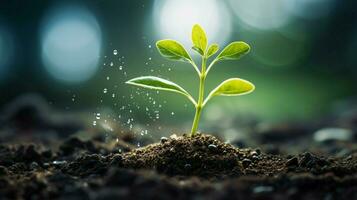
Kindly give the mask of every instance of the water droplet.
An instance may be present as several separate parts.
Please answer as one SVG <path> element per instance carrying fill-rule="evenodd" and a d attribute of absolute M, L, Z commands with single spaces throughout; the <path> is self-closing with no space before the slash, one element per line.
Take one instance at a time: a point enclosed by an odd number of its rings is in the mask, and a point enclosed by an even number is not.
<path fill-rule="evenodd" d="M 112 97 L 113 98 L 115 98 L 115 94 L 113 92 Z"/>
<path fill-rule="evenodd" d="M 150 57 L 147 59 L 151 61 L 153 59 Z"/>
<path fill-rule="evenodd" d="M 171 115 L 174 115 L 176 113 L 172 112 L 171 111 Z"/>
<path fill-rule="evenodd" d="M 97 122 L 95 121 L 93 121 L 93 126 L 96 126 Z"/>
<path fill-rule="evenodd" d="M 111 67 L 115 65 L 114 64 L 112 61 L 110 64 Z"/>
<path fill-rule="evenodd" d="M 106 89 L 108 88 L 104 88 L 103 91 L 104 94 L 106 94 L 108 90 Z"/>
<path fill-rule="evenodd" d="M 114 56 L 115 55 L 119 54 L 118 53 L 118 52 L 115 48 L 113 51 Z"/>
<path fill-rule="evenodd" d="M 123 68 L 123 66 L 119 66 L 119 70 L 122 70 Z"/>
<path fill-rule="evenodd" d="M 96 119 L 98 119 L 99 120 L 101 116 L 101 114 L 99 113 L 96 114 Z"/>
<path fill-rule="evenodd" d="M 108 80 L 111 78 L 108 76 L 105 78 Z"/>
<path fill-rule="evenodd" d="M 152 46 L 150 45 L 148 45 L 148 48 L 152 48 Z"/>

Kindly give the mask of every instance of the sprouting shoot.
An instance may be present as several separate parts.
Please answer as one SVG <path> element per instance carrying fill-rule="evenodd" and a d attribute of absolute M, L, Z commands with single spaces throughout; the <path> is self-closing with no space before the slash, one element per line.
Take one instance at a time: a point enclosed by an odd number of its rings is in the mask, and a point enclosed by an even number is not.
<path fill-rule="evenodd" d="M 192 33 L 192 41 L 193 45 L 192 49 L 196 51 L 201 56 L 201 66 L 200 70 L 194 61 L 182 45 L 177 41 L 169 39 L 157 41 L 156 45 L 158 50 L 162 56 L 170 60 L 187 62 L 191 64 L 199 76 L 199 84 L 198 99 L 196 100 L 184 89 L 176 83 L 154 76 L 143 76 L 131 79 L 125 83 L 151 89 L 162 90 L 174 92 L 184 95 L 190 100 L 195 107 L 195 118 L 194 116 L 191 132 L 191 136 L 196 134 L 202 110 L 211 98 L 217 96 L 236 96 L 250 93 L 255 89 L 254 85 L 248 81 L 238 78 L 231 78 L 224 81 L 214 89 L 205 97 L 205 84 L 206 78 L 209 72 L 216 63 L 225 60 L 237 60 L 239 59 L 250 51 L 250 46 L 244 42 L 238 41 L 233 42 L 228 45 L 208 64 L 207 62 L 209 58 L 213 56 L 219 51 L 219 44 L 207 44 L 207 37 L 204 30 L 197 24 L 193 26 Z"/>

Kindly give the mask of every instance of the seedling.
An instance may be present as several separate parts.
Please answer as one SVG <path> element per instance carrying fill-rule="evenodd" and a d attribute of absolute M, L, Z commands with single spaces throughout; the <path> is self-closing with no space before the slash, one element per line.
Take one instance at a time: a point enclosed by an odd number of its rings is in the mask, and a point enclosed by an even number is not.
<path fill-rule="evenodd" d="M 217 53 L 219 49 L 218 44 L 212 44 L 208 47 L 205 31 L 197 24 L 193 26 L 192 33 L 193 50 L 199 54 L 201 58 L 201 69 L 199 69 L 194 61 L 181 44 L 175 40 L 167 39 L 158 41 L 156 44 L 158 50 L 162 56 L 170 60 L 187 62 L 191 64 L 199 76 L 199 86 L 198 99 L 197 101 L 184 89 L 176 83 L 154 76 L 143 76 L 132 79 L 126 82 L 128 84 L 156 90 L 162 90 L 179 93 L 188 98 L 193 104 L 196 110 L 191 131 L 191 137 L 196 134 L 202 110 L 210 99 L 216 96 L 236 96 L 250 93 L 254 90 L 255 86 L 248 81 L 238 78 L 231 78 L 224 81 L 209 93 L 207 97 L 204 100 L 204 91 L 206 78 L 213 65 L 220 61 L 227 60 L 235 60 L 239 59 L 250 51 L 249 45 L 241 41 L 232 42 L 221 51 L 216 58 L 211 61 L 209 65 L 207 65 L 208 59 Z"/>

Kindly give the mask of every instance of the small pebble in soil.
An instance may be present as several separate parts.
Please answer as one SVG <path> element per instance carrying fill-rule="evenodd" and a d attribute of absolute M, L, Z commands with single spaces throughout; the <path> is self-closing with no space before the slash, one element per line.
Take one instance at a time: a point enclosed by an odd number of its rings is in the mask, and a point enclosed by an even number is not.
<path fill-rule="evenodd" d="M 161 137 L 160 141 L 162 142 L 160 143 L 164 143 L 168 141 L 168 138 L 166 137 Z"/>
<path fill-rule="evenodd" d="M 273 191 L 273 187 L 269 186 L 258 186 L 253 189 L 253 193 L 258 194 L 264 193 L 268 193 Z"/>
<path fill-rule="evenodd" d="M 298 166 L 298 158 L 296 157 L 292 157 L 294 158 L 290 158 L 288 161 L 287 159 L 286 166 L 290 167 L 294 166 Z"/>
<path fill-rule="evenodd" d="M 63 160 L 64 161 L 60 161 L 56 160 L 57 161 L 53 161 L 52 164 L 54 165 L 58 165 L 59 166 L 63 165 L 67 163 L 67 161 Z"/>
<path fill-rule="evenodd" d="M 217 146 L 213 144 L 209 144 L 211 145 L 208 145 L 208 149 L 212 151 L 216 151 L 217 150 Z"/>
<path fill-rule="evenodd" d="M 251 160 L 246 158 L 247 159 L 243 159 L 242 162 L 243 167 L 245 167 L 245 168 L 249 166 L 252 162 Z"/>
<path fill-rule="evenodd" d="M 259 160 L 260 159 L 257 155 L 253 155 L 252 158 L 254 160 Z"/>
<path fill-rule="evenodd" d="M 255 151 L 251 151 L 250 154 L 252 156 L 257 156 L 259 154 Z"/>
<path fill-rule="evenodd" d="M 309 152 L 305 152 L 302 156 L 302 158 L 300 162 L 300 166 L 302 166 L 311 167 L 311 166 L 313 163 L 313 157 Z"/>

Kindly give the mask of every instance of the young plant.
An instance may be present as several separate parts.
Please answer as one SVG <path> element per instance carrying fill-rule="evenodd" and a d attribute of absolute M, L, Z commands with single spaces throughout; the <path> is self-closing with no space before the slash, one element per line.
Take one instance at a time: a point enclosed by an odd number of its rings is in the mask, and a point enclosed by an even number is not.
<path fill-rule="evenodd" d="M 174 40 L 167 39 L 158 41 L 156 44 L 158 50 L 162 56 L 168 59 L 176 61 L 181 61 L 190 63 L 198 74 L 199 78 L 199 89 L 197 102 L 185 89 L 175 83 L 158 77 L 150 76 L 143 76 L 132 79 L 125 83 L 151 89 L 162 90 L 179 93 L 187 97 L 193 104 L 196 110 L 191 131 L 191 136 L 196 134 L 202 110 L 209 100 L 216 96 L 236 96 L 250 93 L 254 90 L 255 86 L 248 81 L 237 78 L 231 78 L 224 81 L 209 93 L 205 99 L 204 98 L 205 81 L 207 76 L 213 65 L 220 61 L 229 60 L 236 60 L 248 53 L 250 49 L 249 45 L 241 41 L 232 42 L 221 51 L 216 58 L 211 61 L 209 65 L 207 65 L 208 59 L 217 53 L 219 49 L 218 44 L 212 44 L 208 46 L 205 31 L 197 24 L 193 26 L 192 33 L 193 50 L 199 54 L 201 58 L 201 68 L 199 69 L 191 57 L 180 43 Z"/>

